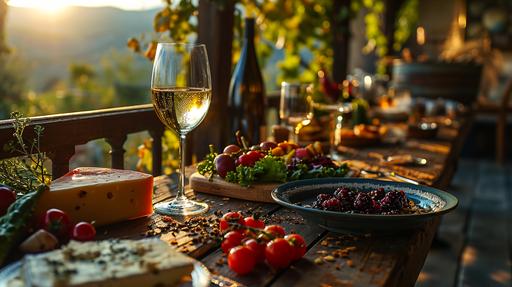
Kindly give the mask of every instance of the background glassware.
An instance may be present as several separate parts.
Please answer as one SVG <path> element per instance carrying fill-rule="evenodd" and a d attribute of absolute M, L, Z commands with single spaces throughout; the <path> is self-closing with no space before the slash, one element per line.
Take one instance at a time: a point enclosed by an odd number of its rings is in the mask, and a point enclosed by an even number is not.
<path fill-rule="evenodd" d="M 298 144 L 298 135 L 302 127 L 310 124 L 312 116 L 313 116 L 311 102 L 312 102 L 311 97 L 313 86 L 312 84 L 303 84 L 282 82 L 281 86 L 280 109 L 279 114 L 280 118 L 288 127 L 290 131 L 290 140 Z"/>
<path fill-rule="evenodd" d="M 161 121 L 169 128 L 177 133 L 180 138 L 180 157 L 181 165 L 177 196 L 172 201 L 155 204 L 155 211 L 160 214 L 181 216 L 199 214 L 208 211 L 208 204 L 187 199 L 185 195 L 185 151 L 186 135 L 201 123 L 207 113 L 211 99 L 211 78 L 208 59 L 205 45 L 165 43 L 158 43 L 157 50 L 153 66 L 151 86 L 152 100 L 155 111 Z"/>

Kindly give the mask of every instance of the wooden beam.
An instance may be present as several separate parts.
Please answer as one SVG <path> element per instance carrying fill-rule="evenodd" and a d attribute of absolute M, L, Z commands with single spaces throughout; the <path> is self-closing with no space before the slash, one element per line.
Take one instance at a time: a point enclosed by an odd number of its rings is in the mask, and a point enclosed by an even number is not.
<path fill-rule="evenodd" d="M 227 111 L 228 92 L 232 69 L 232 49 L 234 17 L 234 2 L 230 0 L 225 2 L 222 7 L 212 1 L 204 0 L 199 0 L 199 20 L 198 43 L 206 44 L 209 58 L 212 78 L 212 100 L 208 114 L 202 124 L 191 134 L 189 142 L 193 140 L 193 144 L 187 148 L 191 151 L 200 159 L 208 152 L 208 143 L 214 144 L 218 150 L 226 144 L 226 140 L 224 127 L 226 127 L 229 119 Z"/>

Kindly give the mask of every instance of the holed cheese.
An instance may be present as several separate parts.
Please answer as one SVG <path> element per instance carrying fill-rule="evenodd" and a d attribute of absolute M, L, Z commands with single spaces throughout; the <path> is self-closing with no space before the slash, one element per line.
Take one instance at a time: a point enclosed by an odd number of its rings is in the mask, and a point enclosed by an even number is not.
<path fill-rule="evenodd" d="M 73 222 L 85 221 L 90 222 L 94 221 L 96 226 L 99 226 L 150 215 L 153 211 L 152 206 L 153 179 L 151 175 L 134 171 L 92 167 L 81 167 L 73 170 L 64 176 L 53 181 L 50 187 L 50 191 L 43 194 L 36 209 L 36 215 L 44 214 L 49 208 L 57 208 L 66 212 Z"/>

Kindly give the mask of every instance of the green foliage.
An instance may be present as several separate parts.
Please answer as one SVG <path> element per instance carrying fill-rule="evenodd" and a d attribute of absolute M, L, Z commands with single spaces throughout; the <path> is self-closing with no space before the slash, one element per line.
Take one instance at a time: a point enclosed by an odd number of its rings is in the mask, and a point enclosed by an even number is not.
<path fill-rule="evenodd" d="M 257 50 L 261 61 L 265 63 L 276 50 L 284 50 L 284 58 L 277 63 L 280 73 L 275 79 L 277 84 L 283 81 L 296 81 L 311 82 L 316 79 L 316 72 L 322 67 L 331 67 L 333 51 L 331 46 L 333 34 L 332 24 L 337 20 L 355 17 L 362 10 L 365 14 L 364 18 L 366 29 L 365 33 L 368 42 L 362 52 L 367 53 L 374 52 L 382 59 L 389 54 L 388 47 L 388 40 L 383 32 L 382 16 L 385 10 L 384 0 L 352 0 L 349 8 L 343 7 L 338 11 L 334 10 L 333 0 L 293 0 L 285 1 L 263 0 L 258 1 L 244 0 L 236 0 L 235 5 L 240 6 L 235 13 L 235 40 L 233 44 L 233 57 L 235 61 L 239 58 L 240 43 L 242 28 L 242 10 L 248 15 L 257 15 L 257 23 L 261 32 L 261 38 L 258 42 Z M 166 33 L 174 41 L 185 41 L 192 32 L 196 31 L 197 25 L 197 1 L 185 0 L 174 2 L 167 0 L 166 5 L 154 18 L 153 25 L 155 32 Z M 418 19 L 418 0 L 407 0 L 399 12 L 396 23 L 394 49 L 399 51 L 410 35 Z M 151 58 L 156 48 L 152 41 L 145 52 L 147 57 Z M 211 0 L 221 7 L 225 6 L 227 0 Z M 384 72 L 383 60 L 377 62 L 379 72 Z M 140 43 L 134 44 L 129 42 L 129 46 L 138 52 Z M 340 27 L 345 30 L 349 27 Z M 303 56 L 308 53 L 308 57 Z"/>
<path fill-rule="evenodd" d="M 0 106 L 0 119 L 8 118 L 11 111 L 22 102 L 26 91 L 25 85 L 26 83 L 26 71 L 22 68 L 25 67 L 24 63 L 13 54 L 0 55 L 0 99 L 1 97 Z"/>
<path fill-rule="evenodd" d="M 418 11 L 419 7 L 419 0 L 410 0 L 406 1 L 398 13 L 397 20 L 396 18 L 394 37 L 395 41 L 392 48 L 396 51 L 400 51 L 404 45 L 411 35 L 415 28 L 419 19 Z"/>
<path fill-rule="evenodd" d="M 170 174 L 176 170 L 179 166 L 179 140 L 176 134 L 168 130 L 166 130 L 162 139 L 162 163 L 164 167 L 163 174 Z M 137 170 L 150 173 L 152 172 L 152 150 L 153 140 L 150 138 L 146 138 L 142 144 L 138 146 L 138 150 L 137 154 L 138 156 L 138 161 L 136 166 Z"/>
<path fill-rule="evenodd" d="M 214 146 L 210 144 L 209 146 L 210 152 L 210 153 L 206 155 L 205 159 L 197 165 L 197 169 L 198 173 L 206 177 L 210 180 L 216 172 L 216 166 L 214 162 L 215 158 L 218 154 L 214 151 Z"/>
<path fill-rule="evenodd" d="M 269 155 L 257 161 L 254 166 L 245 166 L 241 165 L 237 166 L 235 171 L 228 172 L 225 179 L 226 181 L 236 183 L 245 187 L 249 186 L 255 182 L 286 182 L 287 170 L 286 166 L 281 158 Z"/>

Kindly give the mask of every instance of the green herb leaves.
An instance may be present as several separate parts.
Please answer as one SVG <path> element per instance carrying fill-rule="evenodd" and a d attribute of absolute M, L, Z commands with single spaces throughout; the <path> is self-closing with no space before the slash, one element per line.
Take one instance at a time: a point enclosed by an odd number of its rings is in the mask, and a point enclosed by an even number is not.
<path fill-rule="evenodd" d="M 35 134 L 31 143 L 27 144 L 23 139 L 25 128 L 29 125 L 30 121 L 28 118 L 24 118 L 23 115 L 14 111 L 11 115 L 13 122 L 14 133 L 13 135 L 14 139 L 5 145 L 4 149 L 12 153 L 14 156 L 21 155 L 21 157 L 17 157 L 0 161 L 0 183 L 8 185 L 19 193 L 25 194 L 34 191 L 38 186 L 50 184 L 51 176 L 44 166 L 44 163 L 46 158 L 44 153 L 40 151 L 40 141 L 44 128 L 40 126 L 35 126 L 33 130 Z"/>

